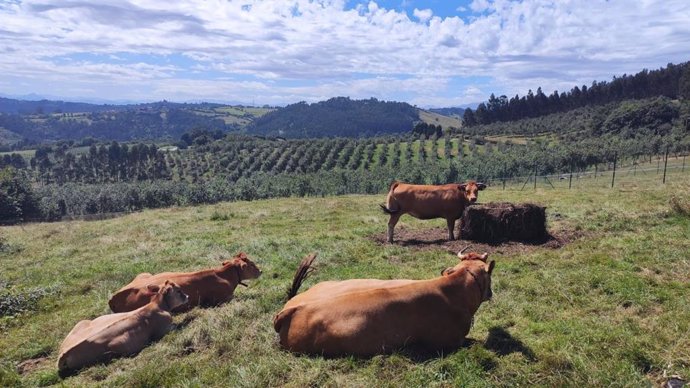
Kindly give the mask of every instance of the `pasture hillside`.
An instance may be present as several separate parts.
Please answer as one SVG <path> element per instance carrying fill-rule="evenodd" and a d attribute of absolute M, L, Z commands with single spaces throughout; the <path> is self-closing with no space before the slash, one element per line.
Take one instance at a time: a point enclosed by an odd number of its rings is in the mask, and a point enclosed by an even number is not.
<path fill-rule="evenodd" d="M 501 190 L 494 186 L 481 193 L 479 201 L 530 201 L 547 206 L 549 228 L 554 234 L 571 236 L 569 243 L 559 248 L 534 246 L 492 247 L 492 258 L 498 262 L 493 277 L 494 300 L 480 307 L 466 346 L 446 354 L 421 355 L 406 350 L 369 359 L 305 357 L 279 350 L 271 319 L 281 306 L 298 262 L 308 252 L 319 252 L 318 269 L 303 286 L 303 290 L 323 280 L 358 278 L 431 278 L 458 260 L 433 240 L 443 238 L 444 220 L 420 221 L 404 216 L 397 230 L 431 231 L 430 240 L 413 244 L 380 244 L 376 237 L 385 231 L 386 218 L 377 206 L 385 197 L 359 195 L 319 198 L 290 198 L 144 211 L 113 219 L 89 222 L 37 223 L 1 228 L 0 251 L 0 386 L 63 384 L 67 386 L 512 386 L 643 386 L 663 383 L 672 375 L 690 379 L 690 241 L 687 234 L 690 229 L 690 180 L 679 178 L 660 186 L 656 175 L 611 188 L 582 185 L 575 189 Z M 139 273 L 194 269 L 212 266 L 238 251 L 245 251 L 263 270 L 263 276 L 245 288 L 237 288 L 234 300 L 218 308 L 197 309 L 175 317 L 176 329 L 135 356 L 88 368 L 62 381 L 55 370 L 58 345 L 77 321 L 107 313 L 108 296 Z"/>

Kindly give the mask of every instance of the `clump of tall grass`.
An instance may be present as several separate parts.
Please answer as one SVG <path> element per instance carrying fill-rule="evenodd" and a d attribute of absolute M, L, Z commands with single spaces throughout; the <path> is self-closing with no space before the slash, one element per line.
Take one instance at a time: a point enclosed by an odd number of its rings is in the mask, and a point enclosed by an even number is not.
<path fill-rule="evenodd" d="M 42 298 L 59 292 L 58 286 L 39 287 L 21 291 L 15 291 L 10 289 L 6 284 L 2 284 L 0 288 L 0 317 L 10 316 L 14 316 L 24 312 L 33 310 L 37 308 L 38 302 Z"/>
<path fill-rule="evenodd" d="M 690 217 L 690 191 L 686 191 L 679 193 L 675 194 L 670 198 L 669 203 L 672 211 L 676 214 L 687 217 Z"/>

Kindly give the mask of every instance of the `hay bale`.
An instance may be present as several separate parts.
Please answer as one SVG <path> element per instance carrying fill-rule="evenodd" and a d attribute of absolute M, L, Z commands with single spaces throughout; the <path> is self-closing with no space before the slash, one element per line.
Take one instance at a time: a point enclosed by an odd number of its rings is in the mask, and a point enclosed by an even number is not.
<path fill-rule="evenodd" d="M 546 228 L 546 218 L 545 207 L 527 203 L 523 204 L 501 203 L 490 203 L 486 204 L 476 205 L 467 207 L 461 220 L 461 239 L 489 243 L 498 243 L 508 241 L 517 241 L 538 244 L 544 243 L 550 238 Z"/>

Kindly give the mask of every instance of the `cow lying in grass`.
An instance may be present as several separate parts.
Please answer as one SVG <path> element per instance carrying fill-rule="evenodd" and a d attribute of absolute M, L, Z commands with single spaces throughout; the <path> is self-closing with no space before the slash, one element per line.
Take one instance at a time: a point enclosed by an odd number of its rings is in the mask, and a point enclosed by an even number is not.
<path fill-rule="evenodd" d="M 420 347 L 431 351 L 456 348 L 461 346 L 470 329 L 473 316 L 483 301 L 492 298 L 491 275 L 495 262 L 486 263 L 488 254 L 471 253 L 464 255 L 460 254 L 460 263 L 443 271 L 442 276 L 427 280 L 393 280 L 359 279 L 323 282 L 296 296 L 297 289 L 308 273 L 315 255 L 308 256 L 301 264 L 296 275 L 289 297 L 294 296 L 274 318 L 274 328 L 279 334 L 281 347 L 293 352 L 329 356 L 369 356 L 388 352 L 406 346 Z"/>
<path fill-rule="evenodd" d="M 84 320 L 79 322 L 70 332 L 61 344 L 58 359 L 58 369 L 61 375 L 65 376 L 83 367 L 99 362 L 106 361 L 114 357 L 136 354 L 150 342 L 162 337 L 169 331 L 172 321 L 171 310 L 187 302 L 188 297 L 177 284 L 166 282 L 160 288 L 153 286 L 151 290 L 156 289 L 155 297 L 147 304 L 131 312 L 110 314 L 99 317 L 93 320 Z"/>
<path fill-rule="evenodd" d="M 391 184 L 385 205 L 380 205 L 384 212 L 390 215 L 388 226 L 388 242 L 393 243 L 394 229 L 401 216 L 407 214 L 420 219 L 446 218 L 449 240 L 454 240 L 454 228 L 456 220 L 460 219 L 466 207 L 476 202 L 479 191 L 486 188 L 485 184 L 472 181 L 462 184 L 430 185 L 418 185 L 402 183 L 396 181 Z"/>
<path fill-rule="evenodd" d="M 179 285 L 185 293 L 189 295 L 189 301 L 186 305 L 177 307 L 174 312 L 186 311 L 198 305 L 205 306 L 214 306 L 229 301 L 233 296 L 235 288 L 239 285 L 247 286 L 241 281 L 258 278 L 261 274 L 259 268 L 249 259 L 245 253 L 240 252 L 231 260 L 223 262 L 221 267 L 217 268 L 185 273 L 167 272 L 154 275 L 147 273 L 140 274 L 131 282 L 115 293 L 108 302 L 112 312 L 121 312 L 134 310 L 148 303 L 155 294 L 156 288 L 167 280 L 171 280 Z"/>

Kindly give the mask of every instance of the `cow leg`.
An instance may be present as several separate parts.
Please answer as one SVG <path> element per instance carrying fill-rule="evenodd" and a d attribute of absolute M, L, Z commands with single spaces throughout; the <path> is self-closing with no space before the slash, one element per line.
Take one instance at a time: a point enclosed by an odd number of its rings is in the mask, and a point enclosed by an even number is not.
<path fill-rule="evenodd" d="M 394 229 L 396 225 L 400 218 L 401 214 L 397 213 L 399 214 L 391 214 L 390 217 L 388 224 L 388 241 L 389 243 L 393 243 L 393 241 Z"/>
<path fill-rule="evenodd" d="M 455 239 L 454 235 L 455 219 L 449 219 L 451 218 L 447 219 L 448 237 L 451 241 Z"/>

